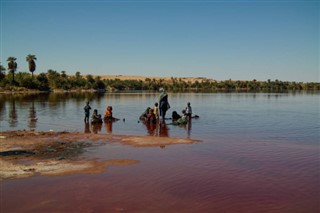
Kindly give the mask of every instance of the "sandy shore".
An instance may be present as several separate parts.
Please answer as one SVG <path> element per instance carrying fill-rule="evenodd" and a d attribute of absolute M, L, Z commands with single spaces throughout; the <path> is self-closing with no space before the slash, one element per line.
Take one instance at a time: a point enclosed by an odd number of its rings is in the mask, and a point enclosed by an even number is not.
<path fill-rule="evenodd" d="M 102 134 L 88 134 L 76 132 L 47 132 L 25 131 L 8 131 L 4 132 L 0 132 L 0 179 L 9 179 L 24 178 L 39 175 L 57 176 L 81 173 L 100 173 L 110 166 L 122 166 L 139 163 L 139 161 L 132 159 L 127 159 L 100 161 L 96 159 L 82 159 L 78 157 L 85 152 L 88 147 L 100 146 L 107 143 L 117 142 L 132 146 L 145 147 L 156 146 L 161 147 L 176 144 L 189 144 L 201 141 L 198 140 L 181 138 L 158 137 L 146 136 L 134 136 L 124 135 Z"/>

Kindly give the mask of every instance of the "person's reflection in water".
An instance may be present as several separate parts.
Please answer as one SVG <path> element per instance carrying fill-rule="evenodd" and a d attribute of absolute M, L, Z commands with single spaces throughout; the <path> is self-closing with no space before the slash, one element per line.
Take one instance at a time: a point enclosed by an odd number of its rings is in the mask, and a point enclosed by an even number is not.
<path fill-rule="evenodd" d="M 102 127 L 102 123 L 97 123 L 95 124 L 91 124 L 92 130 L 92 132 L 96 134 L 101 131 Z"/>
<path fill-rule="evenodd" d="M 169 128 L 167 126 L 165 121 L 163 121 L 158 125 L 160 125 L 159 128 L 159 136 L 162 137 L 169 137 L 169 130 L 168 132 Z"/>
<path fill-rule="evenodd" d="M 105 129 L 107 133 L 112 133 L 112 129 L 113 121 L 105 121 Z"/>
<path fill-rule="evenodd" d="M 157 123 L 153 124 L 153 123 L 148 124 L 150 123 L 145 123 L 145 124 L 147 128 L 148 134 L 151 136 L 157 136 L 158 128 L 159 124 Z"/>
<path fill-rule="evenodd" d="M 91 133 L 90 129 L 90 125 L 89 122 L 85 122 L 84 134 L 85 133 Z"/>
<path fill-rule="evenodd" d="M 187 125 L 187 133 L 189 139 L 191 135 L 192 125 L 192 119 L 190 118 Z"/>

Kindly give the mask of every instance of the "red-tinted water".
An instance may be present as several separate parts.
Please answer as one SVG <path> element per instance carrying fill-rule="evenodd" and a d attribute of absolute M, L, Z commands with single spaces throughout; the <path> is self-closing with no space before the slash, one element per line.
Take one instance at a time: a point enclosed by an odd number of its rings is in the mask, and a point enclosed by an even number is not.
<path fill-rule="evenodd" d="M 124 166 L 113 166 L 106 169 L 102 174 L 82 175 L 75 175 L 59 177 L 51 177 L 39 176 L 27 179 L 2 181 L 1 192 L 1 212 L 247 212 L 279 212 L 284 213 L 319 212 L 320 185 L 319 164 L 319 147 L 315 145 L 305 145 L 271 141 L 207 141 L 196 144 L 167 146 L 163 149 L 159 148 L 138 148 L 117 144 L 107 144 L 85 154 L 85 158 L 116 159 L 137 159 L 141 163 Z"/>
<path fill-rule="evenodd" d="M 110 134 L 147 135 L 203 139 L 204 142 L 188 145 L 177 145 L 149 148 L 141 148 L 112 143 L 90 148 L 78 158 L 105 160 L 132 159 L 140 162 L 124 166 L 116 165 L 108 167 L 102 174 L 82 174 L 59 177 L 38 176 L 19 180 L 5 180 L 1 182 L 1 213 L 14 212 L 152 212 L 246 212 L 313 213 L 320 212 L 319 202 L 320 198 L 319 94 L 257 94 L 243 93 L 209 94 L 205 93 L 169 94 L 171 109 L 180 112 L 187 102 L 191 102 L 194 113 L 199 115 L 201 119 L 195 119 L 192 124 L 185 127 L 168 125 L 164 128 L 150 129 L 137 121 L 140 114 L 158 99 L 158 93 L 152 94 L 146 93 L 120 94 L 116 93 L 103 95 L 51 94 L 47 97 L 12 97 L 0 96 L 0 126 L 1 130 L 34 128 L 39 131 L 62 130 L 95 131 L 94 126 L 86 126 L 82 123 L 83 117 L 83 106 L 87 100 L 91 100 L 91 106 L 98 109 L 101 114 L 107 105 L 114 106 L 114 116 L 121 118 L 125 118 L 125 122 L 121 120 L 110 126 L 104 124 L 97 130 L 98 134 Z"/>

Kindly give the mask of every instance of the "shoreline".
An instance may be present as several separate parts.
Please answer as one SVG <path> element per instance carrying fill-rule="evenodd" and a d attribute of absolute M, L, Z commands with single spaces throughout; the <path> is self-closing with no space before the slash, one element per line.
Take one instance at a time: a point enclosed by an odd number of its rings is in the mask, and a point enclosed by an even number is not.
<path fill-rule="evenodd" d="M 2 85 L 0 88 L 0 94 L 31 93 L 29 94 L 48 93 L 52 92 L 57 93 L 80 92 L 98 92 L 98 93 L 135 90 L 139 91 L 143 88 L 145 90 L 156 90 L 160 87 L 168 87 L 170 91 L 179 92 L 197 92 L 201 91 L 210 92 L 269 92 L 312 91 L 319 91 L 320 87 L 318 82 L 309 82 L 305 83 L 301 82 L 276 81 L 258 81 L 254 79 L 252 80 L 218 80 L 205 77 L 169 77 L 129 75 L 92 75 L 88 74 L 87 76 L 91 76 L 91 80 L 96 81 L 97 86 L 80 85 L 72 87 L 68 82 L 61 86 L 52 88 L 48 84 L 45 90 L 29 89 L 26 87 L 10 85 Z M 75 75 L 65 76 L 74 82 Z M 83 74 L 81 77 L 83 81 L 87 81 Z M 28 87 L 31 88 L 41 88 L 39 87 Z M 53 82 L 58 81 L 55 78 Z M 63 77 L 59 80 L 62 81 Z"/>
<path fill-rule="evenodd" d="M 27 178 L 37 175 L 58 176 L 77 174 L 89 174 L 100 173 L 110 166 L 124 166 L 139 163 L 139 161 L 134 159 L 116 159 L 101 161 L 98 159 L 83 159 L 82 154 L 87 152 L 87 148 L 96 148 L 111 143 L 120 143 L 126 145 L 138 147 L 158 147 L 163 148 L 168 145 L 189 144 L 201 142 L 200 140 L 185 138 L 162 137 L 146 136 L 119 135 L 113 134 L 100 134 L 73 132 L 43 132 L 19 130 L 9 131 L 0 132 L 0 164 L 2 165 L 0 169 L 0 180 Z"/>

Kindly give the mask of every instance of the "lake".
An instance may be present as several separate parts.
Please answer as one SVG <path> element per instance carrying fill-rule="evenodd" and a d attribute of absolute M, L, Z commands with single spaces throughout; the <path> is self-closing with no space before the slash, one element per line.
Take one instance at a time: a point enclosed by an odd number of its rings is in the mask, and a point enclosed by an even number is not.
<path fill-rule="evenodd" d="M 138 120 L 140 115 L 148 106 L 153 106 L 158 100 L 159 93 L 149 92 L 117 92 L 101 94 L 91 93 L 58 93 L 25 95 L 21 94 L 0 94 L 0 131 L 12 130 L 63 131 L 73 131 L 88 132 L 100 134 L 151 135 L 155 137 L 173 137 L 199 139 L 200 143 L 177 145 L 170 145 L 163 147 L 137 147 L 116 143 L 110 143 L 91 149 L 77 157 L 92 159 L 135 159 L 140 163 L 124 166 L 110 166 L 101 174 L 81 174 L 57 177 L 39 176 L 14 180 L 1 180 L 2 201 L 1 206 L 3 212 L 247 212 L 320 212 L 320 148 L 319 144 L 320 120 L 320 93 L 169 93 L 169 100 L 171 107 L 166 117 L 171 117 L 172 110 L 180 113 L 190 101 L 194 115 L 198 115 L 199 119 L 193 119 L 187 126 L 178 126 L 170 125 L 171 121 L 166 119 L 166 124 L 152 130 Z M 108 105 L 113 106 L 113 115 L 121 120 L 108 125 L 104 124 L 98 127 L 83 123 L 85 101 L 89 101 L 92 108 L 103 114 Z"/>

